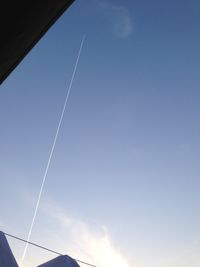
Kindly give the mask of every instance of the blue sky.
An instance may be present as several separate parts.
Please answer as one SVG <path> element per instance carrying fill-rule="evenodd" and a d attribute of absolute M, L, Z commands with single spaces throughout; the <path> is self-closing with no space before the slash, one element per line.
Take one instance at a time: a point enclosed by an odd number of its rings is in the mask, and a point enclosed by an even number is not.
<path fill-rule="evenodd" d="M 0 229 L 26 238 L 32 217 L 34 208 L 65 97 L 82 37 L 86 35 L 85 41 L 69 100 L 47 178 L 31 240 L 40 244 L 95 264 L 100 267 L 199 267 L 200 233 L 199 193 L 200 183 L 200 169 L 199 165 L 200 147 L 199 135 L 200 135 L 199 77 L 200 59 L 200 6 L 199 1 L 158 1 L 87 0 L 75 2 L 34 48 L 0 88 L 0 151 L 0 206 L 1 210 Z M 24 266 L 30 267 L 49 259 L 53 256 L 37 249 L 29 247 Z M 9 240 L 18 261 L 22 255 L 24 244 Z"/>

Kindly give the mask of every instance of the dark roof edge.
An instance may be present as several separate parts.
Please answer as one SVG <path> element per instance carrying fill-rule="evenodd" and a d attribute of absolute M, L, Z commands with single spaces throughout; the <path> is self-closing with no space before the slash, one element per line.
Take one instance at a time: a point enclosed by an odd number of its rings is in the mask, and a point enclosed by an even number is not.
<path fill-rule="evenodd" d="M 36 44 L 45 34 L 49 29 L 57 20 L 71 5 L 75 0 L 69 0 L 55 15 L 45 26 L 41 31 L 36 37 L 33 41 L 23 52 L 17 59 L 10 67 L 8 71 L 1 77 L 0 84 L 2 84 L 9 75 L 17 66 L 29 52 Z"/>

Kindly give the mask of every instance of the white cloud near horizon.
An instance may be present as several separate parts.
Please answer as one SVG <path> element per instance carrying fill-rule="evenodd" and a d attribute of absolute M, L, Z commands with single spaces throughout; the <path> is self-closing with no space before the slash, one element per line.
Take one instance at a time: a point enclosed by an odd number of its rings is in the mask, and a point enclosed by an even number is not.
<path fill-rule="evenodd" d="M 59 209 L 51 208 L 47 212 L 52 218 L 57 226 L 56 243 L 58 247 L 61 251 L 69 253 L 69 255 L 77 259 L 77 258 L 95 265 L 98 267 L 130 267 L 130 266 L 126 259 L 114 245 L 111 239 L 109 231 L 105 226 L 98 225 L 94 228 L 93 226 L 88 224 L 81 220 L 69 216 L 65 213 Z M 52 232 L 52 236 L 54 235 Z"/>
<path fill-rule="evenodd" d="M 133 23 L 131 15 L 128 9 L 124 6 L 118 5 L 113 2 L 109 1 L 102 1 L 98 0 L 97 2 L 99 7 L 104 13 L 111 24 L 113 33 L 115 34 L 115 36 L 121 39 L 125 39 L 130 36 L 133 32 Z"/>

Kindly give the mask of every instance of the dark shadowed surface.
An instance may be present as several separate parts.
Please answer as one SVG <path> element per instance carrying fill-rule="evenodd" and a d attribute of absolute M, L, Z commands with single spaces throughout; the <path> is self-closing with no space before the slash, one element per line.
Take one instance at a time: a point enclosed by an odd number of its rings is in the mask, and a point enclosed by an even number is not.
<path fill-rule="evenodd" d="M 39 267 L 79 267 L 79 266 L 75 260 L 68 256 L 59 256 L 52 260 L 48 261 L 48 262 L 38 266 Z"/>
<path fill-rule="evenodd" d="M 13 255 L 6 238 L 4 234 L 1 231 L 0 233 L 0 267 L 18 267 L 17 263 Z"/>
<path fill-rule="evenodd" d="M 51 26 L 74 1 L 75 0 L 59 0 L 61 1 L 53 0 L 33 1 L 29 0 L 25 1 L 19 0 L 21 1 L 2 1 L 0 5 L 1 14 L 0 15 L 0 83 L 2 83 L 10 73 L 20 62 Z"/>

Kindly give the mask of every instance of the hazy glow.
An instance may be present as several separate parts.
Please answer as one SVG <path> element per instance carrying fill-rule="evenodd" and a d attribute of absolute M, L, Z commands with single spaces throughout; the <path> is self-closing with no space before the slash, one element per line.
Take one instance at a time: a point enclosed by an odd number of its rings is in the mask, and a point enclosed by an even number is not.
<path fill-rule="evenodd" d="M 49 215 L 56 219 L 55 224 L 59 226 L 57 231 L 64 233 L 62 238 L 60 234 L 60 241 L 58 244 L 58 248 L 62 243 L 62 251 L 69 252 L 73 256 L 82 260 L 87 261 L 99 267 L 131 267 L 127 261 L 117 248 L 116 249 L 112 241 L 110 236 L 109 231 L 105 226 L 101 226 L 97 225 L 95 228 L 86 224 L 86 223 L 80 220 L 70 217 L 62 212 L 58 212 L 54 209 L 52 214 L 52 207 Z M 70 243 L 70 246 L 65 245 L 65 243 Z"/>
<path fill-rule="evenodd" d="M 130 12 L 129 11 L 125 6 L 117 5 L 116 3 L 107 1 L 103 1 L 99 0 L 98 3 L 101 10 L 110 22 L 112 27 L 113 33 L 114 33 L 116 37 L 123 39 L 127 38 L 127 37 L 131 36 L 131 35 L 133 31 L 133 23 Z"/>

